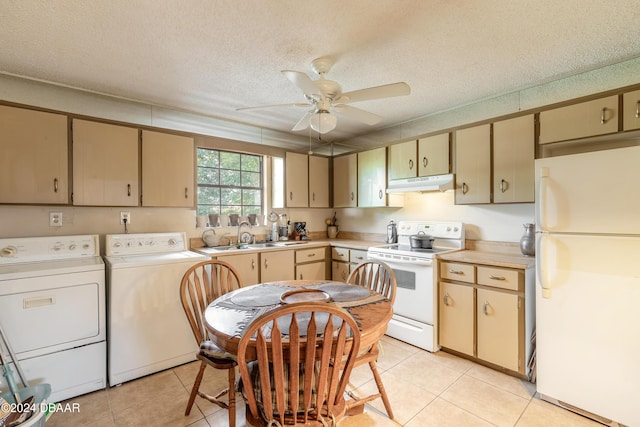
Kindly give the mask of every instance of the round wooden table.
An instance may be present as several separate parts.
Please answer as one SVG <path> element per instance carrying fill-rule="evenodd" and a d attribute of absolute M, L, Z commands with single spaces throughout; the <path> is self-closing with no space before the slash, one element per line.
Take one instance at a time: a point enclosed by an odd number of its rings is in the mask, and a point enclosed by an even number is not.
<path fill-rule="evenodd" d="M 231 354 L 237 355 L 237 348 L 240 338 L 247 327 L 255 318 L 276 307 L 296 299 L 295 293 L 288 299 L 285 294 L 285 302 L 281 301 L 282 295 L 298 289 L 319 289 L 329 295 L 330 302 L 346 309 L 355 319 L 360 329 L 361 335 L 360 348 L 366 348 L 377 343 L 380 338 L 385 332 L 393 313 L 391 302 L 379 293 L 361 287 L 340 282 L 323 280 L 291 280 L 258 284 L 242 288 L 219 297 L 206 308 L 204 316 L 210 339 L 221 349 Z M 304 293 L 297 295 L 302 298 Z"/>

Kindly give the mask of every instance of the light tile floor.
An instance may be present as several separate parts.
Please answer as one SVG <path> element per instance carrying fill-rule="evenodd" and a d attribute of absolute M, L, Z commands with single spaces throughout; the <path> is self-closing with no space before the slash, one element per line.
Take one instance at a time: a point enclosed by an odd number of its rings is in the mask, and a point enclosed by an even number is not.
<path fill-rule="evenodd" d="M 366 406 L 364 414 L 344 418 L 340 423 L 341 427 L 398 426 L 416 427 L 433 426 L 513 426 L 522 427 L 545 426 L 600 426 L 600 424 L 545 402 L 535 396 L 535 385 L 501 373 L 444 352 L 430 353 L 385 336 L 383 340 L 383 349 L 378 365 L 395 414 L 395 421 L 388 420 L 380 398 Z M 122 385 L 75 398 L 68 401 L 79 404 L 80 413 L 61 412 L 52 414 L 45 424 L 50 427 L 63 426 L 211 426 L 222 427 L 228 425 L 228 412 L 198 397 L 190 415 L 185 418 L 184 413 L 190 390 L 198 370 L 198 363 L 194 362 L 126 383 Z M 362 366 L 354 370 L 350 381 L 356 391 L 364 394 L 376 388 L 368 366 Z M 208 368 L 201 387 L 210 393 L 226 385 L 226 373 Z M 238 394 L 237 426 L 245 426 L 244 403 Z"/>

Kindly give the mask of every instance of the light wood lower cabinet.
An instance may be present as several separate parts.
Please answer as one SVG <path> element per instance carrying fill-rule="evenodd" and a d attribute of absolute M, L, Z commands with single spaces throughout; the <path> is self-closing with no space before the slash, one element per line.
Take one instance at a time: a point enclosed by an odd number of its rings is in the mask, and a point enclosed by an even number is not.
<path fill-rule="evenodd" d="M 274 251 L 262 252 L 260 255 L 260 282 L 267 282 L 285 280 L 295 280 L 294 263 L 294 250 L 287 250 L 285 251 Z"/>
<path fill-rule="evenodd" d="M 367 251 L 365 250 L 352 249 L 339 247 L 332 247 L 332 259 L 331 274 L 332 280 L 345 282 L 352 270 L 360 263 L 367 259 Z"/>
<path fill-rule="evenodd" d="M 311 249 L 297 250 L 295 254 L 296 267 L 295 268 L 295 276 L 296 280 L 322 280 L 326 279 L 327 273 L 327 268 L 325 258 L 326 247 L 321 247 Z"/>
<path fill-rule="evenodd" d="M 227 262 L 237 269 L 242 281 L 243 286 L 252 285 L 260 283 L 258 263 L 259 257 L 259 253 L 256 252 L 252 253 L 219 256 L 215 257 L 219 260 Z"/>
<path fill-rule="evenodd" d="M 532 325 L 525 327 L 526 319 L 532 324 L 533 314 L 533 300 L 525 307 L 525 269 L 502 268 L 477 264 L 449 262 L 440 260 L 438 319 L 439 343 L 441 347 L 469 356 L 474 359 L 517 373 L 522 376 L 526 375 L 526 361 L 530 354 L 529 342 Z M 528 299 L 533 299 L 531 294 Z"/>

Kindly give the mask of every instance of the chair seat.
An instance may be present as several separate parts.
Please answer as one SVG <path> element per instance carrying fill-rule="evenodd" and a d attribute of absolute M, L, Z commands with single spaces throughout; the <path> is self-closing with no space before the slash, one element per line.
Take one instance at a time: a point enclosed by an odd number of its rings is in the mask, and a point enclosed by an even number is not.
<path fill-rule="evenodd" d="M 218 347 L 211 341 L 207 340 L 208 341 L 203 341 L 200 345 L 200 349 L 198 355 L 197 354 L 198 359 L 206 359 L 210 363 L 214 365 L 219 368 L 225 369 L 224 366 L 235 366 L 237 361 L 235 355 L 228 353 L 222 350 Z"/>

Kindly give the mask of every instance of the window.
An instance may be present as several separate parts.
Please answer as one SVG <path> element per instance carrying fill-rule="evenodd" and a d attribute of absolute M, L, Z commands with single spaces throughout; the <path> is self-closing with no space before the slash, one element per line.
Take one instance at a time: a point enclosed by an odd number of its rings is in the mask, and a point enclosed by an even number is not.
<path fill-rule="evenodd" d="M 218 214 L 226 215 L 235 213 L 240 215 L 261 214 L 263 202 L 263 156 L 223 151 L 204 148 L 197 148 L 197 180 L 198 190 L 197 215 Z"/>

